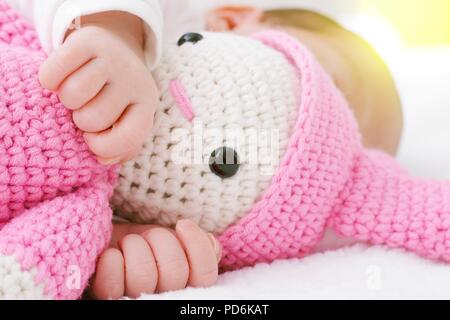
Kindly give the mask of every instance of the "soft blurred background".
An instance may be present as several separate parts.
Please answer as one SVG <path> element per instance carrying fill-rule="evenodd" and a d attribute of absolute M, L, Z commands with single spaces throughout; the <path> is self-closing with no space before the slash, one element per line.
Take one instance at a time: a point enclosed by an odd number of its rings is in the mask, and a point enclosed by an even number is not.
<path fill-rule="evenodd" d="M 433 46 L 438 45 L 446 45 L 450 44 L 450 0 L 431 0 L 427 1 L 421 0 L 373 0 L 368 2 L 378 13 L 382 17 L 386 19 L 394 25 L 398 30 L 407 44 L 412 46 L 429 45 Z"/>
<path fill-rule="evenodd" d="M 405 127 L 403 140 L 399 156 L 400 161 L 414 173 L 426 177 L 443 178 L 450 179 L 450 0 L 246 0 L 197 0 L 196 2 L 202 10 L 223 4 L 248 4 L 268 9 L 282 7 L 311 9 L 333 17 L 347 27 L 365 37 L 384 58 L 393 72 L 402 96 L 405 115 Z"/>

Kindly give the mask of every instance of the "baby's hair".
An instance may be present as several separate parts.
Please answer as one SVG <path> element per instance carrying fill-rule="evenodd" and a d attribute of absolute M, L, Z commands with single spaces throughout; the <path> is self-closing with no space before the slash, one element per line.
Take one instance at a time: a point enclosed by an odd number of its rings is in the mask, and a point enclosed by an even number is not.
<path fill-rule="evenodd" d="M 279 10 L 269 10 L 264 13 L 264 20 L 271 25 L 275 25 L 310 31 L 327 39 L 339 39 L 335 44 L 345 56 L 352 57 L 348 61 L 352 67 L 349 71 L 353 73 L 361 88 L 366 90 L 366 96 L 370 97 L 374 106 L 368 107 L 353 96 L 351 87 L 349 90 L 337 84 L 348 100 L 358 119 L 365 141 L 366 146 L 388 150 L 393 155 L 397 149 L 402 130 L 402 115 L 400 98 L 392 75 L 387 65 L 371 44 L 359 35 L 347 29 L 332 19 L 321 14 L 307 10 L 297 9 L 281 9 Z M 379 137 L 369 133 L 382 131 L 390 138 L 380 146 Z M 385 121 L 386 117 L 395 118 L 397 121 Z M 366 121 L 367 117 L 372 117 L 370 122 Z M 379 110 L 372 114 L 375 107 Z M 377 125 L 376 131 L 372 126 Z"/>
<path fill-rule="evenodd" d="M 313 31 L 325 31 L 329 29 L 344 29 L 341 25 L 332 19 L 328 17 L 318 13 L 312 11 L 299 9 L 278 9 L 276 10 L 270 10 L 266 11 L 264 15 L 265 19 L 282 25 L 310 30 Z"/>

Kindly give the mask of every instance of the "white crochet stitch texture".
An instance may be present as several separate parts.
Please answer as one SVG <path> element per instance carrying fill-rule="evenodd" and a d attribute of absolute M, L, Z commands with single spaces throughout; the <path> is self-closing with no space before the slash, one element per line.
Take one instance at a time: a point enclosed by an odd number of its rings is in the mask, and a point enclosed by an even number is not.
<path fill-rule="evenodd" d="M 206 231 L 220 233 L 246 215 L 256 201 L 270 184 L 279 162 L 285 153 L 291 132 L 297 118 L 300 92 L 300 76 L 283 55 L 255 40 L 216 33 L 202 33 L 204 39 L 196 44 L 186 43 L 182 46 L 170 45 L 166 48 L 162 63 L 153 74 L 161 92 L 161 103 L 157 111 L 152 136 L 145 145 L 141 154 L 132 161 L 123 166 L 113 201 L 117 214 L 121 217 L 137 223 L 154 223 L 170 227 L 181 219 L 187 218 L 196 222 Z M 239 154 L 241 165 L 237 174 L 230 179 L 223 179 L 215 175 L 209 168 L 209 157 L 214 150 L 224 146 L 234 148 Z M 169 91 L 169 85 L 172 80 L 178 80 L 186 90 L 187 95 L 190 99 L 195 116 L 191 123 L 183 114 Z M 190 157 L 179 157 L 183 153 Z"/>
<path fill-rule="evenodd" d="M 0 256 L 0 280 L 0 300 L 46 300 L 50 299 L 44 295 L 44 285 L 37 285 L 34 280 L 37 273 L 36 270 L 28 271 L 22 271 L 21 266 L 13 257 L 8 257 Z"/>

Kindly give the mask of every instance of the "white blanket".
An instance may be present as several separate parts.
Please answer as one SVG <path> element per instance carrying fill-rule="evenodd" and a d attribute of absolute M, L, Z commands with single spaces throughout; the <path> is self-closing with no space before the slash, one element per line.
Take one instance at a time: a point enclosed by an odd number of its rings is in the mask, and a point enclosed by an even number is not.
<path fill-rule="evenodd" d="M 323 254 L 317 254 L 301 260 L 279 261 L 269 265 L 264 264 L 234 272 L 222 275 L 218 284 L 208 289 L 190 289 L 158 295 L 142 297 L 149 300 L 170 299 L 238 300 L 261 299 L 265 300 L 332 299 L 441 299 L 450 298 L 450 266 L 446 266 L 421 259 L 413 255 L 397 251 L 392 251 L 377 247 L 367 248 L 363 246 L 354 247 L 333 251 Z"/>
<path fill-rule="evenodd" d="M 356 246 L 314 255 L 302 260 L 278 261 L 271 265 L 262 265 L 222 275 L 218 284 L 210 289 L 191 289 L 159 295 L 142 297 L 146 299 L 331 299 L 420 299 L 441 299 L 450 298 L 450 266 L 425 260 L 399 250 L 389 250 L 385 248 Z M 416 175 L 432 178 L 450 179 L 450 58 L 450 48 L 409 50 L 391 55 L 389 60 L 402 95 L 405 111 L 405 130 L 399 160 Z"/>

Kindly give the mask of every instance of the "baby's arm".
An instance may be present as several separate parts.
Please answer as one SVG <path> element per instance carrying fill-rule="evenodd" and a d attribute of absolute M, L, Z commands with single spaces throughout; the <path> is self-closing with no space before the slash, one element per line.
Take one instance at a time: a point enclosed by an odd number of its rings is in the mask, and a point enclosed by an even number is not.
<path fill-rule="evenodd" d="M 184 220 L 179 222 L 175 231 L 154 226 L 118 224 L 114 226 L 113 237 L 110 248 L 102 255 L 97 265 L 97 270 L 93 281 L 92 292 L 96 299 L 117 299 L 125 296 L 136 298 L 145 293 L 158 293 L 182 289 L 187 286 L 204 287 L 212 285 L 216 282 L 218 275 L 218 265 L 221 255 L 221 248 L 219 243 L 212 235 L 205 232 L 192 222 Z"/>

